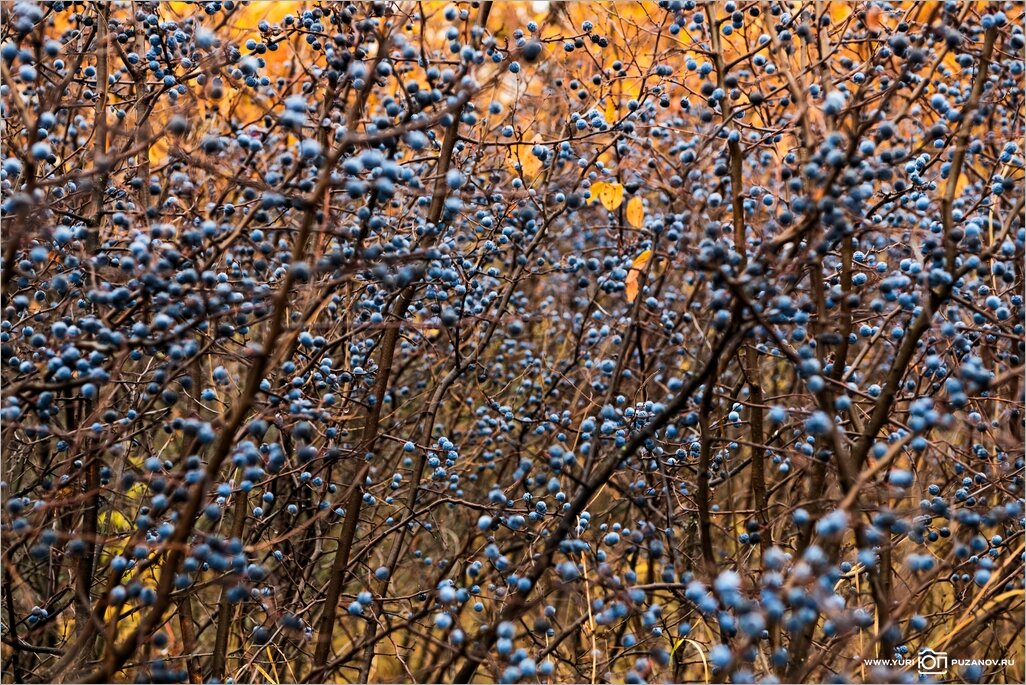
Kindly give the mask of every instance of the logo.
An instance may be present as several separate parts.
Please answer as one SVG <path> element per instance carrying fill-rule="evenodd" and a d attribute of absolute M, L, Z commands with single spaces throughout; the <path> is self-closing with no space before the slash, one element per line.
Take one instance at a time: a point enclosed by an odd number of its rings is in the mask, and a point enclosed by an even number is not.
<path fill-rule="evenodd" d="M 928 648 L 920 648 L 915 658 L 906 653 L 889 659 L 878 658 L 864 659 L 863 663 L 867 666 L 897 668 L 909 670 L 915 667 L 918 671 L 919 675 L 937 678 L 944 678 L 951 668 L 963 668 L 969 666 L 975 666 L 985 668 L 1010 666 L 1015 664 L 1015 660 L 1011 658 L 949 658 L 948 652 L 941 652 Z"/>
<path fill-rule="evenodd" d="M 949 666 L 948 656 L 946 652 L 937 652 L 928 648 L 921 648 L 918 653 L 918 671 L 920 675 L 929 676 L 943 676 L 947 673 Z"/>

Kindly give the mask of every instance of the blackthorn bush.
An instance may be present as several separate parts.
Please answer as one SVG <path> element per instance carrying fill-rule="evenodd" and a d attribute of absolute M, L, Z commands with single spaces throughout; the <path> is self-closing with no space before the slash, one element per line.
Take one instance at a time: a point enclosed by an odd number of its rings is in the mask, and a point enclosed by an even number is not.
<path fill-rule="evenodd" d="M 2 674 L 10 682 L 916 682 L 920 648 L 947 655 L 942 679 L 1022 683 L 1024 598 L 1024 12 L 1020 2 L 749 1 L 616 3 L 16 1 L 0 6 L 2 253 Z"/>

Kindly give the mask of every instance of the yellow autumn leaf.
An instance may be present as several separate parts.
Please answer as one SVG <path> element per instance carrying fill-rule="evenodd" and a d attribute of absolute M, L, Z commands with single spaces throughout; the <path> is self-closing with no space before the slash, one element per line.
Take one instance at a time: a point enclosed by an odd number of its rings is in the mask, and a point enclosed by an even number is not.
<path fill-rule="evenodd" d="M 119 534 L 131 531 L 133 527 L 132 523 L 120 512 L 115 510 L 111 510 L 100 514 L 98 522 L 101 533 L 110 535 Z"/>
<path fill-rule="evenodd" d="M 872 4 L 866 11 L 863 17 L 863 22 L 870 31 L 877 33 L 884 31 L 886 27 L 883 21 L 884 15 L 883 9 Z M 847 17 L 833 18 L 836 21 Z"/>
<path fill-rule="evenodd" d="M 643 227 L 645 213 L 642 199 L 637 196 L 628 201 L 626 209 L 626 219 L 629 224 L 637 229 Z"/>
<path fill-rule="evenodd" d="M 162 136 L 155 139 L 153 143 L 148 147 L 147 152 L 149 163 L 154 166 L 159 165 L 167 159 L 169 148 L 168 140 Z"/>
<path fill-rule="evenodd" d="M 597 199 L 607 210 L 612 211 L 616 209 L 622 204 L 624 195 L 624 189 L 622 184 L 617 183 L 595 182 L 590 187 L 593 197 Z"/>
<path fill-rule="evenodd" d="M 606 99 L 605 112 L 604 112 L 606 123 L 612 124 L 618 119 L 616 104 L 611 96 Z"/>
<path fill-rule="evenodd" d="M 140 611 L 132 611 L 134 601 L 126 604 L 108 606 L 104 613 L 104 621 L 109 625 L 114 618 L 118 617 L 117 626 L 117 636 L 118 640 L 126 638 L 138 625 L 139 621 Z"/>
<path fill-rule="evenodd" d="M 536 136 L 531 144 L 520 144 L 512 146 L 509 161 L 509 165 L 513 171 L 517 171 L 518 167 L 526 178 L 533 178 L 541 171 L 543 164 L 541 160 L 533 154 L 532 149 L 534 145 L 542 140 L 540 136 Z"/>
<path fill-rule="evenodd" d="M 633 261 L 625 282 L 626 286 L 626 296 L 628 302 L 633 302 L 639 291 L 639 280 L 642 273 L 652 258 L 652 250 L 646 249 L 637 256 Z"/>
<path fill-rule="evenodd" d="M 125 548 L 129 533 L 134 529 L 133 525 L 120 511 L 112 510 L 99 514 L 98 521 L 98 532 L 108 538 L 100 553 L 100 564 L 107 564 L 114 556 L 122 553 Z"/>

